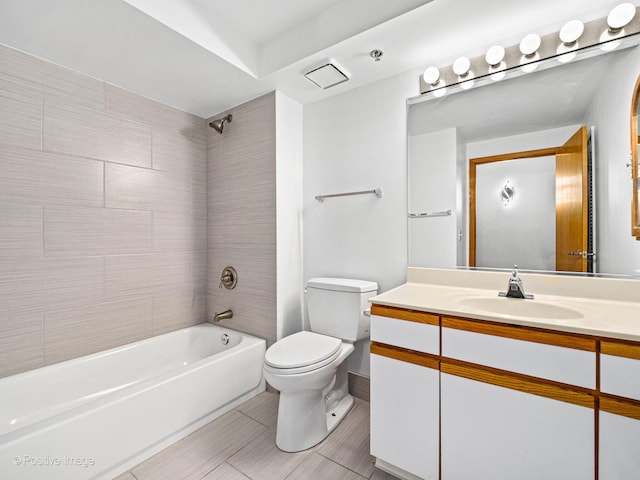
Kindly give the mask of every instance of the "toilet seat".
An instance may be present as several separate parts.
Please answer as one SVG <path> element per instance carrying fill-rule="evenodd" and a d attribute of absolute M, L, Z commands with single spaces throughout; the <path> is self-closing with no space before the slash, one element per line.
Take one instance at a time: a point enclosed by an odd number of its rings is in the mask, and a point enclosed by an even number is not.
<path fill-rule="evenodd" d="M 317 369 L 330 363 L 338 357 L 341 351 L 342 341 L 336 338 L 307 331 L 302 331 L 281 339 L 267 349 L 265 356 L 265 368 L 283 375 L 302 373 Z"/>

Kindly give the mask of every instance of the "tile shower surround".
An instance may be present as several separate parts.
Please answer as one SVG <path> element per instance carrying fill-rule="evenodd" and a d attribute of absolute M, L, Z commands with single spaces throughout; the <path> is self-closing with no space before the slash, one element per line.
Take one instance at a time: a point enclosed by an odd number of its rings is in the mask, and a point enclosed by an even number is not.
<path fill-rule="evenodd" d="M 218 119 L 230 112 L 233 116 L 232 123 L 224 123 L 224 134 L 212 133 L 207 137 L 207 198 L 208 256 L 207 309 L 210 314 L 232 308 L 235 317 L 222 323 L 267 340 L 269 346 L 276 340 L 276 130 L 275 93 L 270 93 L 213 117 Z M 221 271 L 228 265 L 234 266 L 238 272 L 238 284 L 234 290 L 219 288 Z"/>
<path fill-rule="evenodd" d="M 0 45 L 0 376 L 5 376 L 156 335 L 204 321 L 206 313 L 207 215 L 207 140 L 209 133 L 205 120 Z"/>

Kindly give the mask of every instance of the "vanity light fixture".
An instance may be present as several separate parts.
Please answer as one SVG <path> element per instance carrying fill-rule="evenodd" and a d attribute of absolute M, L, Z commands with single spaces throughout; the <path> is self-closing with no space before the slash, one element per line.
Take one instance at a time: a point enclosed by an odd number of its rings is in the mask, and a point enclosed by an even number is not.
<path fill-rule="evenodd" d="M 475 77 L 474 73 L 470 69 L 471 65 L 470 58 L 463 56 L 456 59 L 452 67 L 453 72 L 458 76 L 458 80 L 461 88 L 466 89 L 472 88 L 474 84 L 473 80 Z"/>
<path fill-rule="evenodd" d="M 506 75 L 505 71 L 506 65 L 504 61 L 505 53 L 505 49 L 500 45 L 495 45 L 488 49 L 485 56 L 485 60 L 489 66 L 489 71 L 492 80 L 497 81 L 502 80 Z"/>
<path fill-rule="evenodd" d="M 525 36 L 521 41 L 519 45 L 519 49 L 521 54 L 520 63 L 524 72 L 531 72 L 537 68 L 536 61 L 540 60 L 540 56 L 538 50 L 541 44 L 541 36 L 532 33 Z"/>
<path fill-rule="evenodd" d="M 584 22 L 576 19 L 567 22 L 562 26 L 561 30 L 543 35 L 528 34 L 517 44 L 504 47 L 498 44 L 488 49 L 484 55 L 472 58 L 460 57 L 448 68 L 432 66 L 426 69 L 420 77 L 420 93 L 441 96 L 448 90 L 456 91 L 500 80 L 506 77 L 508 72 L 510 76 L 519 76 L 537 69 L 551 68 L 554 60 L 564 63 L 579 58 L 588 58 L 596 54 L 595 50 L 610 50 L 616 48 L 626 48 L 640 43 L 640 15 L 636 14 L 639 8 L 627 1 L 612 9 L 608 16 Z"/>
<path fill-rule="evenodd" d="M 608 30 L 603 31 L 600 37 L 600 41 L 602 44 L 601 49 L 605 51 L 609 51 L 617 48 L 621 42 L 614 40 L 625 35 L 624 27 L 625 27 L 634 19 L 636 12 L 636 7 L 630 3 L 623 3 L 613 8 L 607 17 Z"/>

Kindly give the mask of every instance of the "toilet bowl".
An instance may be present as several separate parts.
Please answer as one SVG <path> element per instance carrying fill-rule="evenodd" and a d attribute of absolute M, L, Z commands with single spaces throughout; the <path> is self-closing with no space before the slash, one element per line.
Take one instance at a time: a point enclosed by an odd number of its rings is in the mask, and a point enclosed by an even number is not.
<path fill-rule="evenodd" d="M 328 336 L 304 331 L 292 335 L 274 344 L 277 348 L 270 348 L 265 357 L 264 372 L 266 381 L 274 388 L 280 391 L 279 409 L 276 438 L 276 444 L 282 451 L 293 452 L 307 449 L 319 443 L 337 426 L 353 405 L 353 398 L 348 392 L 348 375 L 346 358 L 355 350 L 353 344 Z"/>
<path fill-rule="evenodd" d="M 327 278 L 317 278 L 309 280 L 307 287 L 311 331 L 302 331 L 281 339 L 269 347 L 265 355 L 264 372 L 266 381 L 280 393 L 276 439 L 276 444 L 282 451 L 295 452 L 310 448 L 322 441 L 341 421 L 353 405 L 353 397 L 349 394 L 347 358 L 354 350 L 354 341 L 368 337 L 369 329 L 369 318 L 366 314 L 368 299 L 377 293 L 377 283 L 358 280 Z"/>

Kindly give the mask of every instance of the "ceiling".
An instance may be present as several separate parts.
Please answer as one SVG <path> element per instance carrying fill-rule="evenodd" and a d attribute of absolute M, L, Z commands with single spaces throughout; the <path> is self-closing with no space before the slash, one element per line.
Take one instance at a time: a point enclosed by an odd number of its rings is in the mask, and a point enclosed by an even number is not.
<path fill-rule="evenodd" d="M 586 21 L 605 16 L 621 0 L 537 0 L 533 2 L 506 0 L 93 0 L 0 0 L 0 43 L 7 45 L 203 117 L 209 117 L 274 89 L 279 90 L 302 104 L 314 102 L 403 72 L 418 71 L 428 65 L 447 66 L 459 55 L 478 56 L 494 43 L 514 45 L 527 33 L 535 32 L 542 35 L 556 31 L 568 20 L 576 18 Z M 303 73 L 332 58 L 349 73 L 350 81 L 326 90 L 320 89 L 304 78 Z M 373 48 L 385 51 L 382 59 L 376 63 L 368 54 Z"/>

